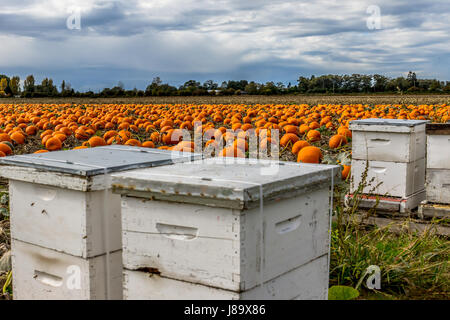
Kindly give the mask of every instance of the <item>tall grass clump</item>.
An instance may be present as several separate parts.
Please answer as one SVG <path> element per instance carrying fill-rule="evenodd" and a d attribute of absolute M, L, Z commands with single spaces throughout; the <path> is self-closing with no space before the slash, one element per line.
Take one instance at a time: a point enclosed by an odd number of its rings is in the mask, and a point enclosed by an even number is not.
<path fill-rule="evenodd" d="M 352 202 L 346 206 L 343 200 L 343 196 L 347 191 L 348 185 L 342 184 L 337 186 L 335 190 L 335 202 L 334 219 L 331 237 L 331 253 L 330 286 L 337 285 L 350 286 L 360 291 L 360 297 L 378 297 L 390 299 L 450 299 L 450 274 L 449 270 L 450 244 L 448 238 L 436 235 L 432 224 L 423 232 L 413 232 L 408 229 L 408 221 L 397 222 L 402 232 L 391 232 L 396 222 L 384 227 L 368 226 L 364 223 L 364 219 L 374 214 L 374 209 L 363 213 L 358 209 L 361 193 L 366 184 L 367 171 L 366 176 L 354 194 Z M 369 290 L 366 285 L 366 269 L 372 265 L 377 265 L 381 270 L 381 290 Z"/>

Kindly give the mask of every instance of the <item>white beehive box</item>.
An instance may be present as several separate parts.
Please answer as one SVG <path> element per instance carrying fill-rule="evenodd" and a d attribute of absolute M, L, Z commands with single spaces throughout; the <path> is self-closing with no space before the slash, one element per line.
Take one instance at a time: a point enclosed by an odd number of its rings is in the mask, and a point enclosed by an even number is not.
<path fill-rule="evenodd" d="M 362 191 L 362 193 L 369 193 L 388 196 L 405 198 L 424 189 L 425 181 L 425 159 L 421 159 L 416 161 L 408 163 L 379 161 L 368 161 L 367 176 L 366 182 L 369 184 Z M 351 183 L 351 193 L 355 192 L 362 181 L 367 164 L 367 160 L 360 160 L 352 159 L 352 173 L 353 179 Z"/>
<path fill-rule="evenodd" d="M 352 132 L 352 159 L 409 163 L 425 158 L 426 146 L 426 139 L 425 128 L 427 121 L 421 120 L 374 119 L 359 120 L 351 121 L 349 128 Z"/>
<path fill-rule="evenodd" d="M 428 124 L 426 129 L 427 139 L 427 169 L 443 169 L 450 170 L 450 123 L 448 124 Z"/>
<path fill-rule="evenodd" d="M 125 146 L 110 146 L 96 148 L 8 157 L 0 159 L 0 176 L 9 179 L 10 189 L 11 232 L 12 238 L 84 258 L 96 256 L 105 253 L 104 231 L 102 212 L 104 205 L 109 233 L 108 250 L 112 251 L 121 249 L 120 197 L 110 191 L 110 173 L 138 168 L 164 165 L 179 161 L 191 160 L 190 156 L 163 150 L 138 148 Z"/>
<path fill-rule="evenodd" d="M 450 204 L 450 170 L 442 169 L 427 169 L 426 186 L 426 200 L 432 203 Z"/>
<path fill-rule="evenodd" d="M 109 299 L 118 300 L 122 299 L 122 263 L 121 250 L 113 252 L 109 255 L 110 265 L 109 281 L 105 278 L 106 260 L 106 254 L 86 259 L 12 239 L 13 289 L 15 300 L 63 300 L 106 299 L 106 281 L 108 281 L 110 295 Z"/>
<path fill-rule="evenodd" d="M 122 215 L 124 268 L 131 271 L 151 270 L 162 278 L 182 281 L 239 293 L 248 292 L 263 282 L 269 281 L 327 255 L 329 251 L 329 191 L 332 179 L 340 170 L 338 166 L 301 165 L 281 162 L 275 175 L 261 175 L 262 168 L 272 163 L 267 161 L 249 160 L 240 160 L 231 164 L 219 159 L 209 159 L 204 161 L 173 165 L 170 170 L 151 169 L 130 171 L 126 173 L 113 175 L 114 192 L 122 193 Z M 130 292 L 138 288 L 126 287 L 130 297 L 135 295 Z M 261 194 L 264 200 L 262 213 L 260 205 Z M 328 277 L 328 272 L 323 272 L 320 277 Z M 134 281 L 130 280 L 129 284 L 133 286 Z"/>
<path fill-rule="evenodd" d="M 446 204 L 450 204 L 450 124 L 427 124 L 427 166 L 426 181 L 427 201 L 433 203 Z"/>
<path fill-rule="evenodd" d="M 239 292 L 231 291 L 199 284 L 167 278 L 141 271 L 136 271 L 124 270 L 124 300 L 184 300 L 188 298 L 194 300 L 259 300 L 263 299 L 270 300 L 327 300 L 328 277 L 322 276 L 328 272 L 328 256 L 323 256 L 269 281 L 265 282 L 263 286 L 257 286 L 247 291 Z"/>
<path fill-rule="evenodd" d="M 16 240 L 82 259 L 89 264 L 92 259 L 111 252 L 120 251 L 122 247 L 121 234 L 120 197 L 112 193 L 110 187 L 110 173 L 139 168 L 170 164 L 179 161 L 187 161 L 193 159 L 193 155 L 154 149 L 138 148 L 126 146 L 108 146 L 87 149 L 8 157 L 0 159 L 0 176 L 9 179 L 11 223 L 11 237 Z M 70 299 L 72 296 L 65 296 L 65 291 L 61 289 L 55 291 L 55 295 L 60 294 L 61 299 Z M 119 284 L 111 283 L 111 288 L 121 288 L 121 279 L 109 278 Z M 46 290 L 32 292 L 34 296 L 46 297 Z M 13 271 L 20 274 L 22 265 L 13 263 Z M 101 295 L 103 288 L 98 287 L 97 295 Z M 96 275 L 106 277 L 105 271 Z M 113 291 L 111 296 L 118 296 Z M 85 296 L 89 300 L 92 296 Z M 23 296 L 19 292 L 18 297 Z"/>

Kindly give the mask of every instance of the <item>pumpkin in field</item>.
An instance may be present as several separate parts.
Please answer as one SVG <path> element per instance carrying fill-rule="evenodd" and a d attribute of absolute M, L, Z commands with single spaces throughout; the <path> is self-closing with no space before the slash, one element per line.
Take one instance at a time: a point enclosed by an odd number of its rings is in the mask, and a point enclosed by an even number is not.
<path fill-rule="evenodd" d="M 47 150 L 52 151 L 60 150 L 62 148 L 62 144 L 60 140 L 59 139 L 55 137 L 51 137 L 46 141 L 45 146 Z"/>
<path fill-rule="evenodd" d="M 31 125 L 27 127 L 26 127 L 25 131 L 27 135 L 35 135 L 37 133 L 38 129 L 36 126 L 32 125 Z"/>
<path fill-rule="evenodd" d="M 312 130 L 320 128 L 320 124 L 318 122 L 314 121 L 309 124 L 309 128 Z"/>
<path fill-rule="evenodd" d="M 57 138 L 62 142 L 64 142 L 67 138 L 68 137 L 64 134 L 59 132 L 55 132 L 52 136 Z"/>
<path fill-rule="evenodd" d="M 299 131 L 301 135 L 303 135 L 307 133 L 310 129 L 310 127 L 306 124 L 302 124 L 301 126 L 300 124 Z"/>
<path fill-rule="evenodd" d="M 12 149 L 7 143 L 1 142 L 0 145 L 0 151 L 1 151 L 6 154 L 4 155 L 8 155 L 12 154 Z"/>
<path fill-rule="evenodd" d="M 6 141 L 11 142 L 12 142 L 12 140 L 10 136 L 6 133 L 1 133 L 0 136 L 0 142 Z"/>
<path fill-rule="evenodd" d="M 306 141 L 302 140 L 298 140 L 300 141 L 295 142 L 291 150 L 293 154 L 298 155 L 299 151 L 303 148 L 311 145 Z"/>
<path fill-rule="evenodd" d="M 296 134 L 290 133 L 285 133 L 280 140 L 280 145 L 284 147 L 286 147 L 290 142 L 290 144 L 294 144 L 296 142 L 300 140 L 300 139 Z"/>
<path fill-rule="evenodd" d="M 25 142 L 25 137 L 22 133 L 18 132 L 13 132 L 10 137 L 16 144 L 24 144 Z"/>
<path fill-rule="evenodd" d="M 142 147 L 149 148 L 155 148 L 155 145 L 153 141 L 146 141 L 142 143 Z"/>
<path fill-rule="evenodd" d="M 338 134 L 333 136 L 332 136 L 329 141 L 329 146 L 331 149 L 335 149 L 347 144 L 347 139 L 345 136 Z"/>
<path fill-rule="evenodd" d="M 88 141 L 89 146 L 92 147 L 104 146 L 107 145 L 107 144 L 104 138 L 97 136 L 92 136 Z"/>
<path fill-rule="evenodd" d="M 339 127 L 337 131 L 337 133 L 347 138 L 352 138 L 352 133 L 348 128 L 344 127 Z"/>
<path fill-rule="evenodd" d="M 293 125 L 287 125 L 283 127 L 283 129 L 285 132 L 286 133 L 292 133 L 297 135 L 299 132 L 299 130 L 297 126 Z"/>
<path fill-rule="evenodd" d="M 172 148 L 172 151 L 191 152 L 194 152 L 194 143 L 189 141 L 182 141 L 176 145 Z"/>
<path fill-rule="evenodd" d="M 316 164 L 320 163 L 320 161 L 322 157 L 322 153 L 320 149 L 314 146 L 308 146 L 301 149 L 298 154 L 297 161 L 297 162 L 308 163 L 316 163 Z"/>
<path fill-rule="evenodd" d="M 241 149 L 236 147 L 231 146 L 225 148 L 219 153 L 219 157 L 234 157 L 245 158 L 245 154 Z"/>
<path fill-rule="evenodd" d="M 307 133 L 307 137 L 308 141 L 313 142 L 319 141 L 321 139 L 321 135 L 319 131 L 315 130 L 311 130 Z"/>
<path fill-rule="evenodd" d="M 108 130 L 110 131 L 105 132 L 103 136 L 103 138 L 106 142 L 107 141 L 111 138 L 119 134 L 118 133 L 118 132 L 114 130 Z"/>
<path fill-rule="evenodd" d="M 53 130 L 47 130 L 43 131 L 40 135 L 40 138 L 43 139 L 46 135 L 50 135 L 53 134 Z"/>
<path fill-rule="evenodd" d="M 342 174 L 342 179 L 345 180 L 349 177 L 351 170 L 351 166 L 349 165 L 343 165 Z"/>
<path fill-rule="evenodd" d="M 130 139 L 126 141 L 125 144 L 125 145 L 134 146 L 140 147 L 141 145 L 140 141 L 139 141 L 136 139 Z"/>

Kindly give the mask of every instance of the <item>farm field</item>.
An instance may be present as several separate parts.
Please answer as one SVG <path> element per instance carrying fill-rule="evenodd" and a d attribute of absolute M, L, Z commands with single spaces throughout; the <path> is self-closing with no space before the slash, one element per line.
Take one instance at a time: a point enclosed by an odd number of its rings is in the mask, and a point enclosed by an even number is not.
<path fill-rule="evenodd" d="M 1 146 L 0 155 L 20 154 L 86 147 L 115 143 L 163 148 L 185 149 L 186 143 L 179 143 L 180 137 L 175 138 L 178 128 L 192 132 L 196 123 L 201 125 L 204 142 L 217 144 L 220 139 L 219 135 L 226 140 L 234 135 L 234 140 L 244 137 L 244 133 L 238 136 L 239 131 L 256 134 L 263 145 L 270 141 L 270 130 L 279 130 L 281 158 L 285 160 L 302 160 L 298 158 L 299 144 L 293 149 L 294 144 L 299 141 L 321 149 L 323 155 L 335 155 L 351 149 L 351 134 L 348 130 L 348 124 L 351 120 L 370 118 L 419 119 L 435 122 L 447 122 L 450 118 L 450 108 L 445 102 L 423 103 L 435 99 L 446 101 L 446 96 L 405 97 L 405 99 L 424 99 L 419 104 L 401 103 L 370 103 L 371 99 L 390 99 L 386 97 L 365 97 L 361 103 L 347 102 L 324 103 L 330 97 L 308 97 L 308 99 L 317 99 L 317 103 L 304 103 L 298 104 L 275 102 L 261 104 L 254 101 L 250 105 L 246 99 L 259 100 L 260 97 L 238 97 L 242 102 L 229 104 L 209 102 L 214 101 L 215 97 L 191 97 L 194 102 L 178 103 L 179 97 L 162 99 L 157 103 L 148 103 L 146 98 L 124 104 L 120 100 L 113 102 L 109 100 L 92 103 L 81 101 L 61 103 L 59 100 L 28 103 L 20 103 L 14 100 L 0 103 L 0 141 L 6 146 Z M 343 96 L 343 100 L 353 101 L 356 97 Z M 247 151 L 248 146 L 239 145 L 240 149 Z M 236 97 L 218 97 L 222 99 L 236 99 Z M 273 99 L 290 99 L 287 97 L 274 97 Z M 326 162 L 333 161 L 325 157 Z M 225 135 L 226 130 L 232 134 Z"/>
<path fill-rule="evenodd" d="M 355 213 L 343 207 L 342 199 L 351 178 L 351 150 L 352 134 L 348 127 L 350 121 L 358 119 L 377 118 L 429 120 L 438 123 L 450 122 L 450 96 L 437 96 L 305 96 L 254 97 L 250 96 L 214 97 L 188 97 L 117 99 L 35 99 L 31 100 L 13 99 L 0 99 L 0 157 L 6 156 L 96 147 L 104 145 L 117 144 L 191 152 L 205 149 L 210 156 L 253 157 L 250 139 L 256 138 L 259 152 L 267 153 L 279 149 L 279 159 L 287 161 L 341 165 L 343 182 L 336 191 L 336 214 L 347 215 Z M 375 264 L 382 266 L 385 291 L 375 293 L 361 288 L 361 297 L 367 299 L 449 299 L 450 277 L 447 264 L 450 251 L 448 240 L 430 233 L 420 234 L 406 233 L 399 235 L 389 232 L 389 228 L 379 229 L 367 229 L 360 226 L 348 222 L 335 225 L 332 236 L 332 260 L 330 284 L 356 287 L 368 265 Z M 9 249 L 7 190 L 7 185 L 3 185 L 1 190 L 0 235 L 0 256 Z M 202 138 L 201 147 L 186 139 L 186 132 L 192 140 L 195 134 L 200 134 Z M 1 290 L 6 280 L 6 273 L 0 274 Z"/>

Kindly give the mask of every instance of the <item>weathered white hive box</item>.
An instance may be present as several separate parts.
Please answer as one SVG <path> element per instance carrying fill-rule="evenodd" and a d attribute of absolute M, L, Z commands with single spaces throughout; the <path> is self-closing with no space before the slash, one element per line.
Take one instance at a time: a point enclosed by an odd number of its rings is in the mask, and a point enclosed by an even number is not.
<path fill-rule="evenodd" d="M 427 160 L 426 183 L 427 201 L 434 203 L 446 204 L 450 204 L 450 124 L 428 124 L 426 129 L 427 137 Z"/>
<path fill-rule="evenodd" d="M 363 193 L 369 193 L 372 188 L 376 187 L 374 194 L 383 195 L 394 197 L 406 198 L 411 195 L 420 191 L 424 190 L 425 180 L 425 159 L 421 159 L 410 163 L 389 162 L 381 161 L 352 160 L 352 174 L 353 178 L 352 185 L 352 193 L 356 189 L 361 182 L 368 162 L 367 175 L 367 182 L 372 181 L 371 184 L 363 189 Z"/>
<path fill-rule="evenodd" d="M 372 183 L 363 189 L 363 193 L 370 193 L 404 198 L 419 194 L 424 194 L 426 159 L 426 139 L 425 128 L 427 121 L 419 120 L 373 119 L 351 121 L 349 127 L 352 132 L 352 170 L 353 181 L 351 185 L 351 193 L 355 192 L 362 180 L 363 173 L 367 169 L 367 183 L 373 179 Z M 373 188 L 380 183 L 379 187 Z"/>
<path fill-rule="evenodd" d="M 426 138 L 425 129 L 427 121 L 423 120 L 374 119 L 359 120 L 351 121 L 349 128 L 352 132 L 352 158 L 359 160 L 367 160 L 408 163 L 425 158 L 426 152 Z"/>
<path fill-rule="evenodd" d="M 118 300 L 122 299 L 122 263 L 121 250 L 112 252 L 109 256 L 110 269 L 108 279 L 106 277 L 106 254 L 101 255 L 87 259 L 59 252 L 54 250 L 12 239 L 13 287 L 15 300 L 62 300 L 109 299 Z M 109 296 L 105 293 L 109 284 Z"/>
<path fill-rule="evenodd" d="M 0 159 L 0 175 L 9 180 L 11 221 L 12 255 L 14 278 L 13 284 L 15 297 L 21 299 L 49 299 L 53 298 L 68 299 L 106 299 L 105 283 L 109 284 L 111 300 L 122 298 L 121 281 L 121 274 L 111 272 L 105 281 L 106 273 L 100 266 L 106 264 L 106 255 L 110 253 L 111 270 L 121 270 L 121 251 L 122 247 L 121 234 L 120 197 L 111 192 L 111 173 L 139 168 L 171 164 L 177 161 L 188 161 L 192 159 L 192 154 L 173 153 L 169 151 L 123 146 L 108 146 L 87 149 L 8 157 Z M 73 261 L 82 270 L 83 288 L 67 291 L 65 286 L 58 286 L 67 276 L 63 266 L 69 267 Z M 104 286 L 98 286 L 99 278 L 104 282 Z"/>
<path fill-rule="evenodd" d="M 131 171 L 113 175 L 113 191 L 122 194 L 122 217 L 124 277 L 124 298 L 129 299 L 281 299 L 318 299 L 327 297 L 330 212 L 330 188 L 340 171 L 340 167 L 276 162 L 277 169 L 269 175 L 262 174 L 267 167 L 273 166 L 274 162 L 261 160 L 241 159 L 231 163 L 218 158 L 169 166 L 171 170 L 155 168 Z"/>

